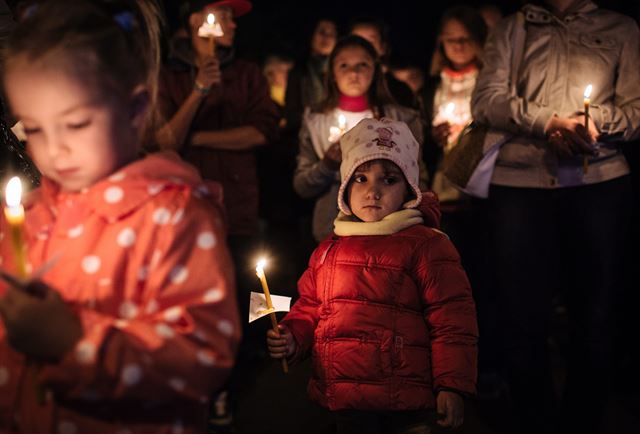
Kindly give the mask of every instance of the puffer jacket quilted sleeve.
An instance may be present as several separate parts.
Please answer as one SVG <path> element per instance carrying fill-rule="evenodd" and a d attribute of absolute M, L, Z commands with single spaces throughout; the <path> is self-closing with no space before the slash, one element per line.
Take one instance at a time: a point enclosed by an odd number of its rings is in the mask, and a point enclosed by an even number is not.
<path fill-rule="evenodd" d="M 313 344 L 314 332 L 318 322 L 320 303 L 316 295 L 315 272 L 313 264 L 317 263 L 319 252 L 317 248 L 310 260 L 309 268 L 305 272 L 300 279 L 298 283 L 299 298 L 296 302 L 287 316 L 287 320 L 284 324 L 292 333 L 297 345 L 296 351 L 290 361 L 294 363 L 309 356 Z"/>
<path fill-rule="evenodd" d="M 452 243 L 443 234 L 431 238 L 429 248 L 418 249 L 416 273 L 420 286 L 423 290 L 422 298 L 424 309 L 425 320 L 429 329 L 431 348 L 431 364 L 434 390 L 448 389 L 468 394 L 475 394 L 477 353 L 476 344 L 478 335 L 475 305 L 472 298 L 470 285 L 464 271 L 461 266 L 459 256 Z"/>

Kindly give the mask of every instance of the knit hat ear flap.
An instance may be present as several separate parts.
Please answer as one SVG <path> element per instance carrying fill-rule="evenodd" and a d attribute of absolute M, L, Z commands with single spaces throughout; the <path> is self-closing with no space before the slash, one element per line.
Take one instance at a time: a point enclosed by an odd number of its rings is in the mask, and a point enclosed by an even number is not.
<path fill-rule="evenodd" d="M 349 205 L 344 201 L 344 193 L 355 170 L 363 163 L 378 159 L 385 159 L 394 162 L 402 171 L 410 187 L 415 195 L 415 199 L 405 203 L 402 208 L 414 208 L 418 206 L 422 198 L 419 186 L 419 168 L 418 164 L 419 152 L 419 145 L 406 123 L 385 118 L 379 119 L 364 119 L 342 136 L 340 143 L 342 154 L 342 160 L 340 168 L 341 183 L 338 195 L 338 206 L 345 215 L 352 215 Z"/>

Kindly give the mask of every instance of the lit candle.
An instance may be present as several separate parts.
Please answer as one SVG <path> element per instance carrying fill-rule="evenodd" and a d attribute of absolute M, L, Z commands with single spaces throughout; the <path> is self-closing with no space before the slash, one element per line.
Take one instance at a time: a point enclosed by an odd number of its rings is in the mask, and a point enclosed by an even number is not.
<path fill-rule="evenodd" d="M 455 103 L 451 102 L 445 106 L 444 114 L 444 118 L 450 123 L 453 123 L 454 118 L 454 114 L 456 107 Z"/>
<path fill-rule="evenodd" d="M 263 258 L 257 262 L 256 270 L 256 274 L 260 280 L 265 297 L 268 310 L 273 310 L 273 306 L 264 270 L 267 261 Z M 271 311 L 269 315 L 272 323 L 272 328 L 278 337 L 280 335 L 278 325 L 276 317 L 275 312 Z M 282 367 L 284 372 L 287 373 L 288 371 L 288 366 L 286 358 L 282 358 Z"/>
<path fill-rule="evenodd" d="M 341 135 L 345 133 L 346 131 L 346 117 L 342 114 L 340 114 L 338 118 L 338 122 Z"/>
<path fill-rule="evenodd" d="M 22 232 L 25 218 L 24 213 L 24 209 L 21 203 L 22 189 L 21 181 L 18 177 L 14 177 L 9 180 L 6 187 L 5 196 L 6 206 L 4 210 L 5 217 L 10 228 L 12 243 L 16 260 L 16 264 L 18 275 L 22 278 L 27 278 L 26 265 L 26 258 Z"/>
<path fill-rule="evenodd" d="M 584 126 L 588 134 L 589 131 L 589 114 L 590 98 L 592 91 L 592 85 L 590 84 L 585 88 L 584 95 L 584 114 L 585 118 L 584 122 Z M 583 158 L 583 172 L 585 175 L 588 171 L 588 167 L 589 163 L 587 154 Z"/>
<path fill-rule="evenodd" d="M 198 37 L 208 38 L 209 42 L 209 50 L 212 55 L 216 54 L 215 53 L 215 37 L 220 37 L 224 35 L 224 33 L 220 25 L 216 20 L 214 13 L 208 13 L 205 20 L 198 30 Z"/>

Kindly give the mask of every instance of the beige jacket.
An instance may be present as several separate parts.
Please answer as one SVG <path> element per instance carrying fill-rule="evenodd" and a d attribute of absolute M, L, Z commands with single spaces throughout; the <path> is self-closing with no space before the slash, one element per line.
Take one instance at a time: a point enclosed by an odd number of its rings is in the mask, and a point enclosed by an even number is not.
<path fill-rule="evenodd" d="M 619 142 L 632 140 L 640 136 L 640 33 L 634 20 L 621 14 L 601 9 L 590 0 L 577 0 L 562 19 L 542 7 L 530 4 L 523 7 L 526 24 L 526 41 L 517 84 L 517 96 L 510 95 L 509 82 L 511 63 L 511 46 L 516 17 L 512 15 L 501 22 L 492 33 L 485 49 L 484 67 L 480 73 L 472 100 L 473 118 L 492 127 L 515 133 L 515 137 L 503 146 L 498 157 L 492 180 L 493 184 L 519 187 L 552 188 L 598 183 L 628 174 L 628 166 L 618 147 Z M 588 83 L 593 85 L 590 114 L 602 135 L 599 156 L 591 158 L 588 173 L 583 173 L 581 156 L 559 160 L 544 139 L 544 127 L 552 115 L 569 116 L 583 110 L 583 94 Z"/>

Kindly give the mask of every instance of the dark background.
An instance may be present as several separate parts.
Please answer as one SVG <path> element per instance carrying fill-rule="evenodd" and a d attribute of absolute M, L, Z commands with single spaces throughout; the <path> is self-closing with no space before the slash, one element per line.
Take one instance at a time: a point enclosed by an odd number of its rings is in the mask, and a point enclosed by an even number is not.
<path fill-rule="evenodd" d="M 283 54 L 295 58 L 301 57 L 307 48 L 314 23 L 321 17 L 333 18 L 338 22 L 340 34 L 344 34 L 351 19 L 358 16 L 376 16 L 383 19 L 390 27 L 390 39 L 393 55 L 413 61 L 424 67 L 428 64 L 434 46 L 439 18 L 444 10 L 454 5 L 466 4 L 477 7 L 486 4 L 493 4 L 501 8 L 504 14 L 515 12 L 523 2 L 518 0 L 501 0 L 490 2 L 485 1 L 391 0 L 384 1 L 374 0 L 253 0 L 253 11 L 237 20 L 238 26 L 236 45 L 240 55 L 260 61 L 268 54 Z M 609 0 L 598 2 L 601 7 L 621 12 L 638 19 L 640 15 L 640 0 Z M 179 9 L 177 0 L 164 0 L 171 29 L 175 27 L 178 21 Z"/>

